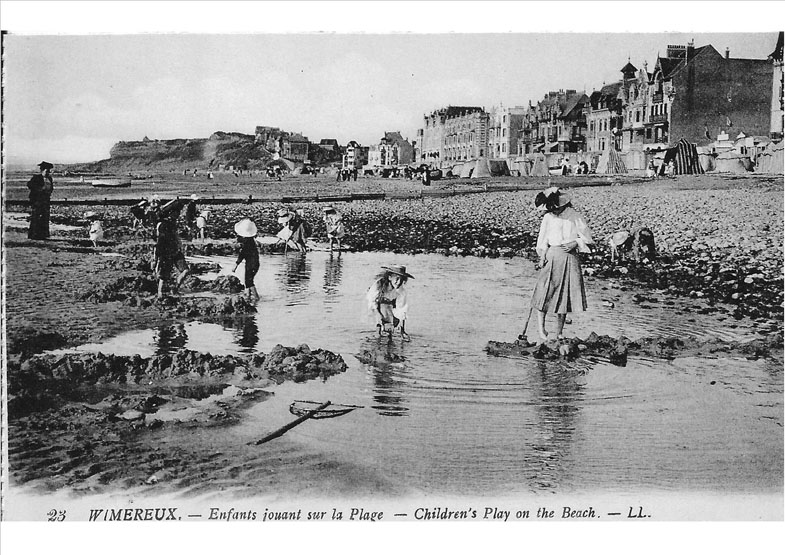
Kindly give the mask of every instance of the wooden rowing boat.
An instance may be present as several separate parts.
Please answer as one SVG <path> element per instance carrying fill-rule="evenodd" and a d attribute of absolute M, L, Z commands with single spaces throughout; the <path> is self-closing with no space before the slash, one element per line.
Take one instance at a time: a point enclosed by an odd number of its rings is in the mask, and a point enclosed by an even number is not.
<path fill-rule="evenodd" d="M 124 180 L 118 179 L 95 179 L 90 182 L 93 187 L 131 187 L 131 180 L 129 179 Z"/>
<path fill-rule="evenodd" d="M 316 419 L 331 418 L 343 415 L 363 406 L 334 404 L 331 404 L 315 413 L 310 417 Z M 297 400 L 289 405 L 289 410 L 293 415 L 302 416 L 319 408 L 324 403 L 311 401 L 301 401 Z"/>

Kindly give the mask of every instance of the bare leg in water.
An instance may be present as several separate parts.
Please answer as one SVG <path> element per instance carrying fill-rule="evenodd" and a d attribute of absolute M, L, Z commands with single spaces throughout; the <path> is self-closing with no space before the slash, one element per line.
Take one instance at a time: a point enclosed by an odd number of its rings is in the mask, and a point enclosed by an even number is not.
<path fill-rule="evenodd" d="M 545 329 L 545 312 L 537 310 L 537 317 L 538 331 L 541 341 L 546 341 L 548 337 L 548 333 Z"/>

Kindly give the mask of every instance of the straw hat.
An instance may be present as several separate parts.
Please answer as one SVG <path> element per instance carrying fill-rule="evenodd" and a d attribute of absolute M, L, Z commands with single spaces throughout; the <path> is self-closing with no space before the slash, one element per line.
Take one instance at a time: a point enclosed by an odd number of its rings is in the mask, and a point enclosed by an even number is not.
<path fill-rule="evenodd" d="M 199 198 L 196 194 L 192 194 L 190 197 L 190 198 L 192 201 L 196 201 L 200 199 Z"/>
<path fill-rule="evenodd" d="M 237 235 L 244 237 L 255 237 L 258 232 L 257 228 L 253 221 L 247 218 L 242 220 L 235 224 L 234 229 Z"/>
<path fill-rule="evenodd" d="M 277 219 L 278 223 L 282 224 L 286 223 L 291 219 L 292 215 L 288 210 L 284 209 L 280 209 L 277 213 Z"/>
<path fill-rule="evenodd" d="M 406 272 L 406 267 L 401 265 L 393 265 L 391 266 L 382 266 L 382 269 L 394 274 L 405 277 L 410 279 L 414 279 L 414 276 Z"/>
<path fill-rule="evenodd" d="M 85 213 L 84 216 L 85 219 L 89 219 L 93 218 L 97 216 L 97 213 L 93 211 L 89 211 Z"/>

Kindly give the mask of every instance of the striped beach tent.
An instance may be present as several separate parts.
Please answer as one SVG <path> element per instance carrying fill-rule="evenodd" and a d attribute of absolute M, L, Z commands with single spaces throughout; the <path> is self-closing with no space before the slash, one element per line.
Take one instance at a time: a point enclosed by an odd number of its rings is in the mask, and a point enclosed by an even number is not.
<path fill-rule="evenodd" d="M 771 174 L 777 174 L 782 175 L 785 171 L 785 159 L 783 155 L 785 142 L 781 141 L 777 143 L 770 143 L 765 150 L 760 153 L 757 158 L 757 162 L 755 170 L 756 173 Z"/>
<path fill-rule="evenodd" d="M 613 147 L 609 145 L 601 156 L 596 169 L 596 174 L 622 174 L 627 173 L 627 168 L 619 153 Z"/>
<path fill-rule="evenodd" d="M 675 149 L 674 158 L 675 174 L 679 175 L 688 174 L 703 174 L 704 172 L 701 166 L 696 144 L 690 143 L 683 138 L 678 141 Z"/>

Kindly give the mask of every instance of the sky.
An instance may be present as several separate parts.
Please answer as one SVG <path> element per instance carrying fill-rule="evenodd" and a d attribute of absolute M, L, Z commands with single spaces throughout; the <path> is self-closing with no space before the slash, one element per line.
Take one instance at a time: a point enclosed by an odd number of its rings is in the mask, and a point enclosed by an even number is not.
<path fill-rule="evenodd" d="M 4 161 L 27 164 L 42 159 L 62 163 L 107 159 L 111 146 L 121 140 L 200 138 L 219 130 L 252 134 L 256 125 L 268 125 L 303 134 L 315 143 L 324 138 L 373 144 L 387 131 L 398 131 L 413 141 L 424 115 L 446 105 L 513 106 L 535 102 L 552 89 L 592 90 L 620 78 L 620 69 L 630 60 L 637 68 L 648 62 L 650 71 L 668 44 L 711 44 L 723 54 L 728 46 L 732 57 L 764 58 L 775 48 L 776 26 L 727 33 L 727 21 L 701 17 L 702 27 L 679 29 L 665 19 L 660 23 L 646 15 L 663 3 L 640 3 L 639 17 L 649 24 L 625 27 L 596 13 L 607 13 L 608 5 L 595 3 L 593 10 L 569 3 L 450 3 L 450 17 L 443 16 L 445 3 L 423 6 L 404 3 L 336 3 L 327 9 L 307 3 L 260 8 L 257 3 L 225 3 L 220 11 L 208 9 L 212 3 L 182 3 L 155 12 L 160 3 L 71 3 L 71 10 L 57 12 L 61 3 L 52 4 L 44 21 L 32 14 L 8 18 L 8 6 L 21 9 L 20 2 L 3 2 L 3 73 Z M 115 4 L 121 7 L 103 21 L 99 4 Z M 551 18 L 571 25 L 548 28 Z M 609 3 L 616 11 L 625 4 Z M 77 17 L 89 10 L 90 18 Z"/>

